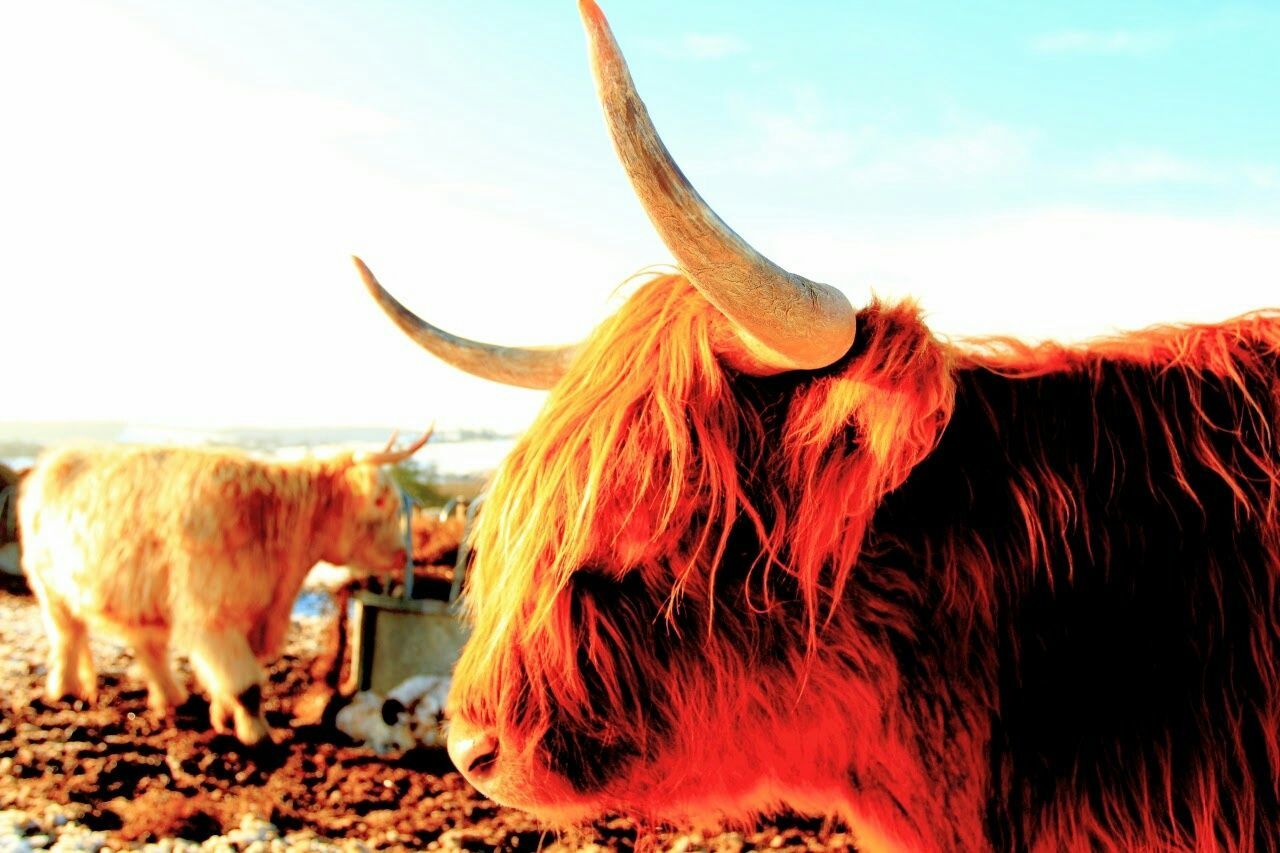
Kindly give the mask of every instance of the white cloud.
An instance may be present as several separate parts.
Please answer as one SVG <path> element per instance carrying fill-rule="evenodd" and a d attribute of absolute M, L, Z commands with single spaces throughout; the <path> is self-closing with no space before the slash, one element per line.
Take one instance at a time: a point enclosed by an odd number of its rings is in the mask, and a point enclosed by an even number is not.
<path fill-rule="evenodd" d="M 1280 166 L 1272 165 L 1254 165 L 1242 167 L 1242 174 L 1249 183 L 1260 188 L 1275 188 L 1280 189 Z"/>
<path fill-rule="evenodd" d="M 1195 161 L 1170 152 L 1156 149 L 1115 151 L 1083 169 L 1083 177 L 1103 183 L 1129 185 L 1152 184 L 1196 185 L 1200 186 L 1269 188 L 1280 186 L 1280 167 L 1269 164 Z"/>
<path fill-rule="evenodd" d="M 905 183 L 927 181 L 934 184 L 1009 172 L 1022 166 L 1029 158 L 1034 133 L 993 122 L 961 123 L 944 133 L 899 138 L 881 136 L 877 141 L 876 149 L 860 163 L 855 164 L 850 174 L 860 182 Z"/>
<path fill-rule="evenodd" d="M 1213 6 L 1202 16 L 1184 20 L 1178 24 L 1153 28 L 1117 29 L 1108 30 L 1079 28 L 1070 28 L 1038 34 L 1029 40 L 1028 45 L 1033 52 L 1046 55 L 1146 56 L 1205 39 L 1235 39 L 1239 33 L 1273 30 L 1280 19 L 1272 8 L 1263 5 L 1245 6 L 1227 4 Z"/>
<path fill-rule="evenodd" d="M 1103 31 L 1081 30 L 1065 30 L 1038 35 L 1031 40 L 1032 51 L 1043 54 L 1077 54 L 1142 56 L 1168 48 L 1174 41 L 1173 34 L 1163 31 L 1143 31 L 1123 30 Z"/>
<path fill-rule="evenodd" d="M 748 42 L 736 35 L 725 33 L 685 33 L 676 42 L 665 41 L 657 43 L 656 48 L 662 55 L 675 59 L 706 61 L 717 60 L 736 55 L 747 53 L 750 49 Z"/>
<path fill-rule="evenodd" d="M 736 160 L 734 165 L 749 173 L 771 175 L 802 171 L 826 172 L 846 167 L 852 160 L 861 143 L 849 130 L 831 126 L 826 109 L 816 90 L 811 87 L 804 87 L 796 91 L 793 108 L 785 112 L 752 111 L 747 120 L 757 134 L 756 145 Z"/>
<path fill-rule="evenodd" d="M 797 91 L 793 108 L 785 112 L 752 112 L 747 120 L 757 132 L 758 143 L 735 160 L 734 166 L 752 174 L 775 175 L 793 173 L 836 173 L 856 183 L 909 184 L 923 182 L 935 184 L 1003 173 L 1018 169 L 1029 159 L 1034 132 L 998 123 L 959 116 L 947 116 L 944 128 L 934 133 L 896 133 L 877 126 L 840 127 L 829 118 L 829 112 L 819 94 L 811 87 Z"/>
<path fill-rule="evenodd" d="M 706 34 L 688 33 L 682 39 L 682 43 L 687 53 L 694 58 L 703 59 L 717 59 L 732 55 L 744 53 L 748 50 L 748 44 L 739 37 L 728 34 Z"/>
<path fill-rule="evenodd" d="M 900 223 L 850 238 L 848 222 L 824 232 L 812 229 L 766 235 L 775 261 L 806 276 L 840 285 L 857 305 L 873 292 L 892 297 L 912 296 L 924 307 L 935 332 L 951 336 L 1006 334 L 1032 339 L 1078 340 L 1159 323 L 1219 321 L 1258 308 L 1280 308 L 1280 222 L 1248 219 L 1131 214 L 1092 208 L 1039 209 L 1016 215 L 935 223 L 907 232 Z"/>
<path fill-rule="evenodd" d="M 1165 151 L 1152 150 L 1137 152 L 1127 152 L 1108 155 L 1087 168 L 1086 174 L 1096 180 L 1106 183 L 1134 184 L 1155 183 L 1171 183 L 1196 184 L 1213 183 L 1215 177 L 1212 171 L 1204 166 Z"/>

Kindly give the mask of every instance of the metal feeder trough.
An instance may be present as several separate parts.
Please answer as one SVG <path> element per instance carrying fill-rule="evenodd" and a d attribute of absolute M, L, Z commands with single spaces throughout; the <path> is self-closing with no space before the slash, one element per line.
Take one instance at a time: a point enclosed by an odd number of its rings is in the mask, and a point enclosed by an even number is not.
<path fill-rule="evenodd" d="M 457 616 L 458 600 L 469 557 L 467 538 L 480 499 L 468 506 L 462 541 L 459 546 L 453 583 L 447 600 L 413 598 L 413 571 L 410 503 L 406 495 L 402 500 L 407 553 L 404 592 L 400 597 L 362 591 L 354 594 L 350 627 L 352 639 L 352 664 L 349 678 L 342 691 L 346 695 L 370 689 L 383 695 L 414 675 L 450 675 L 467 637 L 467 629 Z"/>

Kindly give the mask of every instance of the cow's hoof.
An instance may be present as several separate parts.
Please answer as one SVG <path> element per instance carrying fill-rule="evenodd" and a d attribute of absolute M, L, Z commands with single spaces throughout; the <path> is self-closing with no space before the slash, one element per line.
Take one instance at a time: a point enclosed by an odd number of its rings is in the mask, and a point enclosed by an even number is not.
<path fill-rule="evenodd" d="M 186 704 L 190 697 L 188 691 L 182 688 L 177 688 L 171 692 L 167 693 L 159 689 L 151 688 L 148 692 L 147 704 L 150 711 L 158 717 L 167 717 L 173 715 L 178 708 Z"/>
<path fill-rule="evenodd" d="M 265 743 L 274 743 L 270 729 L 262 719 L 258 718 L 237 720 L 236 729 L 236 736 L 244 746 L 253 747 Z"/>
<path fill-rule="evenodd" d="M 215 699 L 210 704 L 209 712 L 210 724 L 214 732 L 219 735 L 228 734 L 230 730 L 229 723 L 231 716 L 230 711 L 219 700 Z"/>

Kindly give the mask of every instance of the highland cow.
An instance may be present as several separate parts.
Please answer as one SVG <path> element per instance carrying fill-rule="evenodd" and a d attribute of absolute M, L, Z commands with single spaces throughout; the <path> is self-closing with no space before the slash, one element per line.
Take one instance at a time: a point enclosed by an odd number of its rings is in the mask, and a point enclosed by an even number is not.
<path fill-rule="evenodd" d="M 148 690 L 148 705 L 161 715 L 188 698 L 168 664 L 170 643 L 189 653 L 197 677 L 209 693 L 211 726 L 222 733 L 233 719 L 235 736 L 250 745 L 270 735 L 260 707 L 265 663 L 277 656 L 288 626 L 292 604 L 308 571 L 320 560 L 384 574 L 402 569 L 406 561 L 398 490 L 379 466 L 404 460 L 426 443 L 429 433 L 406 449 L 291 462 L 262 461 L 231 451 L 144 447 L 74 447 L 51 451 L 39 460 L 23 486 L 19 520 L 24 542 L 23 567 L 41 605 L 50 644 L 46 694 L 50 700 L 96 698 L 95 671 L 86 636 L 90 625 L 118 635 L 131 645 Z"/>
<path fill-rule="evenodd" d="M 450 754 L 481 792 L 562 824 L 618 810 L 652 822 L 739 823 L 785 807 L 846 820 L 863 850 L 1275 850 L 1280 830 L 1280 312 L 1271 309 L 1215 325 L 1169 326 L 1077 346 L 998 340 L 944 342 L 929 332 L 914 304 L 874 302 L 855 312 L 839 292 L 775 267 L 723 224 L 694 191 L 658 139 L 598 7 L 581 0 L 598 86 L 613 140 L 643 204 L 683 272 L 649 280 L 580 346 L 521 351 L 460 339 L 423 322 L 392 298 L 357 260 L 371 294 L 403 329 L 434 354 L 481 376 L 551 391 L 544 408 L 497 473 L 477 522 L 466 595 L 472 632 L 452 682 Z"/>

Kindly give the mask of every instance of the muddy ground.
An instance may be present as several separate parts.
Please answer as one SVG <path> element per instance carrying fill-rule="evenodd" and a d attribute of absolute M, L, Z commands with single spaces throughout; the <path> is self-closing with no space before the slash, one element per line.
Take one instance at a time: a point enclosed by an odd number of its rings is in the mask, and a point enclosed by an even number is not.
<path fill-rule="evenodd" d="M 98 832 L 111 847 L 132 847 L 165 839 L 214 840 L 238 827 L 247 814 L 270 821 L 282 834 L 362 842 L 373 849 L 559 850 L 584 848 L 629 850 L 637 847 L 637 829 L 624 818 L 606 820 L 573 835 L 552 834 L 524 814 L 495 805 L 465 784 L 442 750 L 416 750 L 384 757 L 358 746 L 324 722 L 304 724 L 294 718 L 294 702 L 314 684 L 310 671 L 325 633 L 327 619 L 295 620 L 283 657 L 272 666 L 264 707 L 281 743 L 251 750 L 208 729 L 206 698 L 195 694 L 171 721 L 158 721 L 147 714 L 145 690 L 128 672 L 132 662 L 128 651 L 107 638 L 94 638 L 93 647 L 99 670 L 99 698 L 90 706 L 47 705 L 40 697 L 47 649 L 35 602 L 22 586 L 9 583 L 0 589 L 0 810 L 13 809 L 36 815 L 55 810 Z M 797 818 L 779 821 L 756 832 L 691 835 L 669 832 L 645 835 L 642 846 L 680 850 L 803 849 L 850 849 L 847 836 L 818 822 Z"/>

